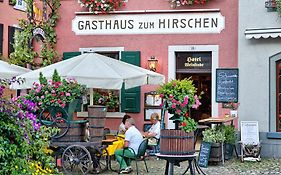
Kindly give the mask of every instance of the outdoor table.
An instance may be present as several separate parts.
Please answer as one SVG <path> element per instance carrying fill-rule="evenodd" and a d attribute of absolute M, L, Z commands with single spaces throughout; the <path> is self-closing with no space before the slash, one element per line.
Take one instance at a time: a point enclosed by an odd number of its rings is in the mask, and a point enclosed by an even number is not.
<path fill-rule="evenodd" d="M 211 124 L 222 125 L 222 124 L 230 122 L 231 124 L 232 125 L 233 125 L 233 121 L 238 117 L 225 117 L 221 118 L 217 117 L 212 117 L 204 119 L 198 121 L 198 123 Z M 222 143 L 222 164 L 224 164 L 224 143 Z M 237 156 L 237 151 L 235 146 L 235 151 Z"/>
<path fill-rule="evenodd" d="M 159 159 L 163 159 L 166 160 L 165 175 L 173 175 L 174 173 L 174 164 L 179 163 L 184 161 L 188 161 L 188 167 L 183 174 L 185 174 L 189 169 L 191 175 L 194 175 L 195 173 L 194 167 L 195 167 L 198 173 L 202 172 L 205 175 L 205 174 L 198 165 L 196 159 L 196 154 L 186 155 L 169 155 L 158 153 L 156 155 Z"/>
<path fill-rule="evenodd" d="M 233 121 L 238 117 L 222 117 L 224 118 L 216 117 L 209 117 L 211 118 L 202 119 L 198 121 L 198 123 L 213 124 L 220 125 L 226 123 L 231 122 L 231 125 L 233 125 Z"/>
<path fill-rule="evenodd" d="M 114 154 L 117 149 L 122 149 L 124 144 L 124 139 L 120 139 L 118 136 L 116 139 L 108 139 L 102 140 L 102 144 L 107 146 L 107 150 L 108 158 L 108 163 L 109 167 L 108 165 L 109 170 L 113 171 L 117 171 L 115 170 L 113 170 L 111 166 L 111 158 Z"/>

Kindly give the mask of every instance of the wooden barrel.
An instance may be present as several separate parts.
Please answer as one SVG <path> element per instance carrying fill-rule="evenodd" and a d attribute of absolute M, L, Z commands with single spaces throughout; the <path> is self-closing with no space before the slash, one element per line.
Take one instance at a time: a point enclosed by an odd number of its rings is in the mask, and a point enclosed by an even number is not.
<path fill-rule="evenodd" d="M 187 133 L 181 130 L 173 130 L 163 129 L 165 130 L 161 130 L 160 137 L 160 152 L 161 154 L 174 155 L 184 155 L 193 154 L 195 153 L 194 142 L 194 132 L 191 132 Z"/>
<path fill-rule="evenodd" d="M 209 162 L 221 162 L 222 160 L 222 144 L 220 143 L 212 143 L 211 145 L 211 149 L 209 158 Z"/>
<path fill-rule="evenodd" d="M 56 138 L 52 139 L 52 141 L 57 142 L 80 142 L 84 140 L 84 132 L 87 121 L 85 120 L 81 120 L 77 121 L 68 121 L 70 122 L 70 126 L 67 133 L 63 136 L 59 138 Z M 60 126 L 62 127 L 59 127 L 61 133 L 60 134 L 66 130 L 67 128 L 64 126 Z"/>
<path fill-rule="evenodd" d="M 89 141 L 92 142 L 101 142 L 103 138 L 103 132 L 105 124 L 106 114 L 107 110 L 106 106 L 94 105 L 90 106 L 88 106 L 88 116 L 87 120 L 89 121 L 89 133 L 90 137 Z"/>

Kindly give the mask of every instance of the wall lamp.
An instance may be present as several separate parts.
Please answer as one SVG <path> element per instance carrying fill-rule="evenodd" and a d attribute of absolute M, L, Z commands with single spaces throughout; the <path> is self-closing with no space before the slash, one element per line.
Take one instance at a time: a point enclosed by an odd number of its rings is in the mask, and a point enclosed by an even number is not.
<path fill-rule="evenodd" d="M 154 73 L 157 69 L 158 61 L 155 57 L 156 56 L 151 56 L 148 60 L 148 66 L 150 71 L 154 71 Z"/>

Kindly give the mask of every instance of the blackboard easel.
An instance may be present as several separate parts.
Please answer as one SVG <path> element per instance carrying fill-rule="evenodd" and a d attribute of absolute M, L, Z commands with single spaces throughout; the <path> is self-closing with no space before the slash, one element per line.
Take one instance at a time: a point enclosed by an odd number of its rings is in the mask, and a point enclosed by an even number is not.
<path fill-rule="evenodd" d="M 230 102 L 234 102 L 234 103 L 238 102 L 238 77 L 239 79 L 238 69 L 236 68 L 218 68 L 220 69 L 216 69 L 216 102 L 221 102 L 225 103 Z"/>
<path fill-rule="evenodd" d="M 201 143 L 199 155 L 198 161 L 198 165 L 201 167 L 205 167 L 205 169 L 208 165 L 209 158 L 211 149 L 211 143 L 202 141 Z"/>

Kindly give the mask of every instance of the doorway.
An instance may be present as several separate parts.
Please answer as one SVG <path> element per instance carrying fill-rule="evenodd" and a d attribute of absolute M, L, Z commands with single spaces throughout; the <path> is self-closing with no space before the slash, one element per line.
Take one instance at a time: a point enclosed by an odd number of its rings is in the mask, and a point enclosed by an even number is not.
<path fill-rule="evenodd" d="M 193 79 L 193 83 L 197 89 L 197 95 L 198 95 L 202 94 L 200 100 L 201 104 L 198 109 L 195 109 L 191 108 L 190 112 L 190 116 L 197 121 L 201 120 L 199 119 L 204 119 L 210 117 L 212 113 L 212 99 L 211 95 L 212 89 L 212 83 L 211 79 L 212 79 L 211 73 L 176 73 L 176 79 L 180 79 L 179 80 L 187 78 L 191 78 L 192 81 Z"/>

